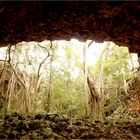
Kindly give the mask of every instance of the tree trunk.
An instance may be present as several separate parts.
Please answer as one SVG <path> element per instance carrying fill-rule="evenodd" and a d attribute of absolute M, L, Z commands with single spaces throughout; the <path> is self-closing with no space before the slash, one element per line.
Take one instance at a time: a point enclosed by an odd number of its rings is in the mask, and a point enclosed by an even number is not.
<path fill-rule="evenodd" d="M 89 97 L 90 112 L 89 115 L 91 119 L 96 120 L 103 120 L 104 116 L 103 118 L 102 106 L 101 97 L 100 99 L 99 94 L 95 88 L 95 85 L 92 77 L 90 73 L 89 72 L 88 70 L 87 81 L 90 92 Z"/>
<path fill-rule="evenodd" d="M 89 41 L 87 41 L 84 46 L 83 50 L 84 62 L 83 62 L 85 79 L 85 116 L 89 116 L 92 120 L 103 120 L 103 116 L 102 105 L 101 107 L 102 103 L 102 102 L 100 98 L 98 93 L 95 88 L 95 84 L 91 75 L 89 71 L 88 65 L 87 62 L 87 56 L 88 58 L 87 54 L 89 46 L 94 42 L 92 41 L 87 42 Z M 88 89 L 89 87 L 89 91 Z"/>
<path fill-rule="evenodd" d="M 83 49 L 83 53 L 84 59 L 83 63 L 84 77 L 85 75 L 84 82 L 84 100 L 85 112 L 85 116 L 88 116 L 88 92 L 87 79 L 87 48 L 86 43 L 88 42 L 86 42 Z"/>
<path fill-rule="evenodd" d="M 52 58 L 51 56 L 50 64 L 50 68 L 49 81 L 49 87 L 48 91 L 47 104 L 47 112 L 50 112 L 51 108 L 52 92 Z"/>

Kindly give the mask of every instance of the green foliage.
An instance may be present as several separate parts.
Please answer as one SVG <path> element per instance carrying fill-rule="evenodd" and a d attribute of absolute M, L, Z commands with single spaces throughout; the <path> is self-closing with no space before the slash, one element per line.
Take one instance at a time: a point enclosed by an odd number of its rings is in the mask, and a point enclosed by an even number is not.
<path fill-rule="evenodd" d="M 78 114 L 80 114 L 81 116 L 82 112 L 83 108 L 84 110 L 83 103 L 84 105 L 83 100 L 83 95 L 80 95 L 80 93 L 66 93 L 66 91 L 62 90 L 61 90 L 57 88 L 56 90 L 58 91 L 54 91 L 53 100 L 53 104 L 52 111 L 55 112 L 56 112 L 62 115 L 66 115 L 70 117 L 74 117 Z"/>
<path fill-rule="evenodd" d="M 52 88 L 53 90 L 53 102 L 52 106 L 51 111 L 56 113 L 56 112 L 60 114 L 69 116 L 70 117 L 74 117 L 79 114 L 82 115 L 83 109 L 84 109 L 83 96 L 83 92 L 79 89 L 78 88 L 76 84 L 75 86 L 76 82 L 75 80 L 72 84 L 68 87 L 70 88 L 67 88 L 65 79 L 64 78 L 60 76 L 59 78 L 54 78 L 57 80 L 55 80 Z M 79 80 L 81 79 L 77 79 L 77 83 L 78 81 Z"/>
<path fill-rule="evenodd" d="M 63 115 L 66 115 L 70 117 L 75 118 L 83 115 L 84 111 L 84 75 L 82 70 L 83 64 L 82 59 L 83 51 L 80 46 L 76 45 L 72 42 L 66 42 L 59 44 L 61 42 L 53 41 L 54 42 L 47 41 L 44 46 L 39 43 L 35 42 L 32 44 L 20 43 L 14 51 L 13 49 L 15 55 L 11 55 L 14 60 L 11 60 L 13 64 L 16 64 L 15 70 L 19 73 L 20 78 L 26 83 L 27 89 L 29 89 L 30 95 L 31 100 L 32 110 L 37 112 L 42 111 L 48 112 L 46 108 L 48 99 L 48 92 L 51 88 L 52 99 L 51 97 L 51 105 L 50 112 L 55 113 L 59 113 Z M 102 78 L 101 79 L 105 87 L 105 96 L 109 95 L 109 100 L 107 100 L 107 104 L 105 107 L 105 112 L 110 112 L 116 108 L 117 102 L 116 92 L 115 89 L 117 84 L 123 85 L 123 80 L 135 76 L 129 70 L 129 63 L 130 57 L 126 49 L 122 47 L 121 48 L 114 46 L 107 46 L 103 51 L 99 57 L 99 59 L 95 65 L 90 67 L 96 82 L 101 72 Z M 25 103 L 24 93 L 20 93 L 18 88 L 18 94 L 12 93 L 12 97 L 15 100 L 11 100 L 11 105 L 15 110 L 20 109 L 23 113 L 23 110 Z M 23 72 L 19 71 L 18 66 L 22 66 Z M 40 68 L 40 72 L 38 73 L 38 69 L 42 61 L 43 63 Z M 43 62 L 48 53 L 50 56 Z M 37 79 L 38 75 L 39 73 L 41 77 L 40 80 Z M 50 78 L 50 72 L 51 74 L 51 81 Z M 37 85 L 39 87 L 36 89 Z"/>
<path fill-rule="evenodd" d="M 117 86 L 125 88 L 124 87 L 124 83 L 126 80 L 135 76 L 130 70 L 130 66 L 131 58 L 129 54 L 128 49 L 124 47 L 119 47 L 114 44 L 115 45 L 111 45 L 107 46 L 106 47 L 101 54 L 95 66 L 93 67 L 91 67 L 95 80 L 97 80 L 100 72 L 103 80 L 101 81 L 103 84 L 105 88 L 104 87 L 105 100 L 104 104 L 105 106 L 104 111 L 108 114 L 106 115 L 111 115 L 116 108 L 120 105 L 119 101 L 117 97 Z M 101 69 L 102 67 L 102 71 Z"/>
<path fill-rule="evenodd" d="M 103 61 L 103 68 L 102 75 L 108 79 L 108 83 L 110 79 L 111 81 L 112 82 L 116 82 L 114 81 L 118 82 L 122 81 L 123 78 L 127 78 L 132 77 L 132 73 L 128 72 L 130 71 L 130 65 L 129 63 L 130 59 L 131 59 L 129 54 L 127 48 L 123 47 L 119 47 L 115 45 L 111 46 L 107 46 L 101 55 L 95 66 L 92 68 L 94 69 L 93 72 L 97 76 L 100 69 L 100 61 Z"/>
<path fill-rule="evenodd" d="M 53 65 L 51 72 L 52 72 L 52 103 L 50 112 L 54 113 L 58 113 L 62 115 L 66 115 L 72 118 L 79 117 L 77 116 L 82 116 L 84 112 L 84 87 L 84 79 L 83 72 L 81 69 L 82 64 L 81 63 L 79 57 L 77 53 L 74 53 L 73 43 L 69 42 L 67 42 L 66 46 L 59 46 L 59 42 L 58 45 L 58 47 L 54 56 L 55 58 L 52 63 Z M 46 96 L 45 100 L 47 100 L 47 93 L 46 91 Z M 63 55 L 63 57 L 60 55 L 62 53 Z M 56 52 L 61 52 L 59 53 Z"/>
<path fill-rule="evenodd" d="M 119 99 L 118 101 L 115 90 L 109 93 L 109 98 L 105 98 L 104 105 L 104 111 L 106 115 L 106 116 L 110 116 L 114 111 L 115 110 L 117 109 L 119 103 Z"/>

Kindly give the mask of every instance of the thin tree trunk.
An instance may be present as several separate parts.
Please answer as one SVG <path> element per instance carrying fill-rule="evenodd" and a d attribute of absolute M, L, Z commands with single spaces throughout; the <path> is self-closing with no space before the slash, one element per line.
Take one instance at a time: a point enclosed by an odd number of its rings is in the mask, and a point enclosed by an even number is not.
<path fill-rule="evenodd" d="M 8 51 L 8 61 L 7 61 L 10 66 L 12 69 L 14 73 L 14 74 L 19 82 L 23 87 L 25 90 L 25 102 L 26 112 L 28 113 L 30 110 L 30 98 L 29 93 L 27 87 L 25 82 L 24 84 L 24 82 L 19 75 L 16 70 L 16 64 L 14 68 L 13 64 L 11 62 L 11 46 L 9 46 Z"/>
<path fill-rule="evenodd" d="M 140 51 L 138 54 L 138 61 L 139 65 L 138 70 L 138 79 L 140 82 Z M 139 106 L 139 111 L 140 109 L 140 93 L 138 93 Z"/>
<path fill-rule="evenodd" d="M 52 64 L 54 53 L 53 45 L 51 41 L 50 44 L 51 42 L 50 50 L 51 48 L 51 53 L 50 58 L 51 56 L 50 61 L 50 67 L 49 80 L 49 86 L 48 93 L 47 96 L 48 94 L 47 101 L 47 112 L 50 112 L 51 111 L 52 101 Z"/>
<path fill-rule="evenodd" d="M 48 96 L 47 101 L 48 99 L 47 104 L 48 104 L 47 108 L 47 112 L 50 112 L 51 108 L 51 104 L 52 98 L 51 100 L 52 96 L 52 60 L 53 58 L 51 56 L 50 65 L 50 69 L 49 82 Z"/>
<path fill-rule="evenodd" d="M 84 80 L 84 100 L 85 114 L 84 112 L 85 116 L 88 116 L 88 90 L 87 77 L 88 70 L 87 67 L 87 42 L 84 44 L 83 53 L 84 58 L 83 63 L 84 77 L 85 77 Z"/>
<path fill-rule="evenodd" d="M 133 74 L 134 72 L 134 68 L 135 70 L 132 57 L 131 53 L 129 53 L 131 61 L 132 69 Z"/>

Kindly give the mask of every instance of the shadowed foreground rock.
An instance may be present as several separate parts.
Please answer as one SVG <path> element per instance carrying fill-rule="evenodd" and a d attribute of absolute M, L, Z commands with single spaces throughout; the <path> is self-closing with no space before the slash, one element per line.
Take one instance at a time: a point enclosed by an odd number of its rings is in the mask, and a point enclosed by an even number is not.
<path fill-rule="evenodd" d="M 2 120 L 1 118 L 0 131 L 0 139 L 44 139 L 48 138 L 61 139 L 77 139 L 75 138 L 82 139 L 103 139 L 101 138 L 110 139 L 140 139 L 140 120 L 138 120 L 134 122 L 117 122 L 113 124 L 113 122 L 102 122 L 98 121 L 92 122 L 91 120 L 87 119 L 69 120 L 68 118 L 64 118 L 56 114 L 49 114 L 43 115 L 39 114 L 33 117 L 34 116 L 27 116 L 20 114 L 14 113 L 11 115 L 6 115 Z M 59 118 L 59 121 L 55 122 L 55 117 Z"/>

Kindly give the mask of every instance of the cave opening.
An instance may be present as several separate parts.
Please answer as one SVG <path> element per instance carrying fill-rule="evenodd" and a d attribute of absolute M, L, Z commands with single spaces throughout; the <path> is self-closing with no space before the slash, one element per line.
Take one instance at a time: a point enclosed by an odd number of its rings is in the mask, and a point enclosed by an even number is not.
<path fill-rule="evenodd" d="M 0 139 L 78 139 L 129 139 L 140 139 L 140 65 L 140 29 L 140 22 L 139 18 L 140 12 L 140 3 L 127 1 L 118 2 L 106 1 L 101 2 L 95 1 L 90 1 L 81 2 L 77 1 L 53 2 L 28 2 L 0 2 L 0 94 Z M 73 37 L 78 38 L 80 41 L 71 38 Z"/>
<path fill-rule="evenodd" d="M 41 42 L 21 42 L 17 44 L 0 48 L 0 77 L 1 91 L 0 89 L 1 106 L 0 111 L 2 115 L 10 114 L 15 115 L 23 114 L 37 118 L 49 115 L 56 117 L 63 116 L 63 119 L 69 118 L 75 120 L 82 118 L 89 119 L 96 122 L 113 121 L 117 123 L 121 121 L 127 122 L 131 120 L 137 120 L 139 117 L 140 107 L 139 94 L 139 90 L 138 67 L 139 69 L 138 56 L 135 52 L 130 54 L 127 47 L 119 46 L 112 42 L 97 43 L 92 40 L 87 40 L 85 43 L 73 38 L 69 41 L 63 40 L 57 40 L 53 41 L 45 40 Z"/>
<path fill-rule="evenodd" d="M 62 40 L 57 40 L 53 41 L 45 40 L 41 42 L 21 42 L 15 45 L 5 47 L 1 48 L 0 61 L 1 59 L 1 75 L 0 79 L 1 89 L 1 98 L 4 98 L 5 103 L 1 102 L 4 106 L 2 107 L 1 112 L 6 113 L 13 111 L 21 113 L 32 113 L 32 114 L 49 112 L 52 113 L 58 113 L 72 117 L 84 116 L 86 111 L 89 112 L 86 115 L 90 116 L 90 109 L 92 103 L 90 103 L 90 88 L 88 82 L 88 78 L 94 81 L 92 86 L 94 86 L 96 91 L 99 95 L 98 96 L 102 98 L 104 114 L 107 116 L 111 115 L 116 109 L 118 106 L 122 105 L 123 106 L 139 112 L 139 102 L 137 97 L 138 95 L 129 96 L 129 85 L 133 79 L 137 77 L 139 64 L 138 63 L 138 58 L 137 54 L 130 54 L 127 47 L 117 46 L 115 43 L 111 42 L 96 43 L 95 41 L 89 40 L 85 42 L 81 42 L 75 39 L 71 39 L 70 41 Z M 135 97 L 136 102 L 134 104 L 132 100 L 127 100 L 128 96 L 131 98 Z M 86 110 L 86 106 L 89 108 Z M 80 100 L 77 101 L 78 97 Z"/>

